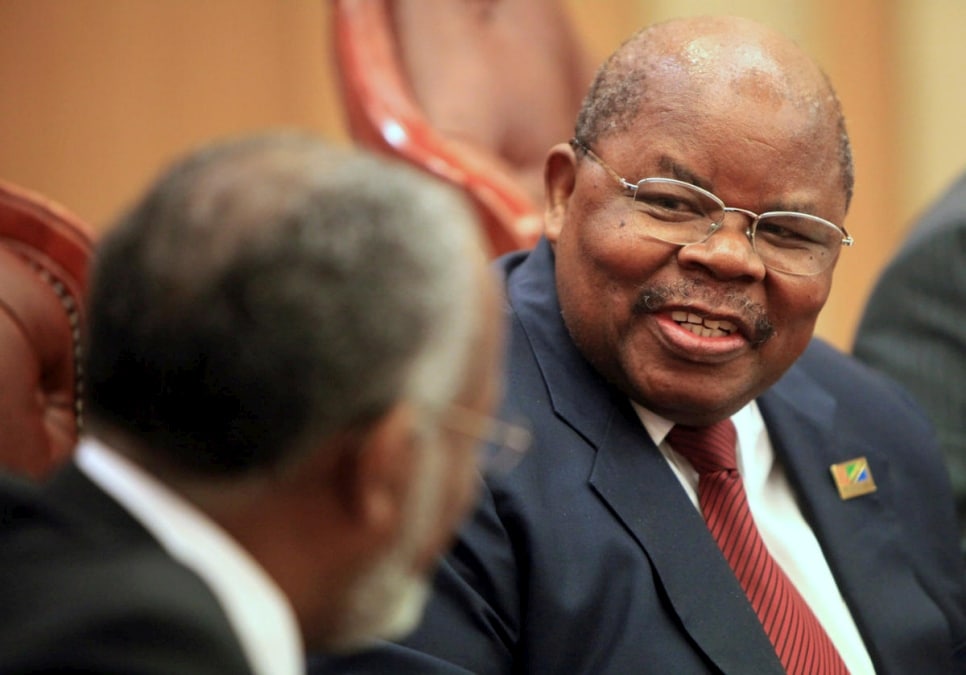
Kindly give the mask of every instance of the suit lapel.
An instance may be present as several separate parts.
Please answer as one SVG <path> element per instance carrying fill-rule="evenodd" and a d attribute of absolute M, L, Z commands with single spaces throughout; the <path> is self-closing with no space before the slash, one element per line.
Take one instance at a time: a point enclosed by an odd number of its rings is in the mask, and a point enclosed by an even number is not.
<path fill-rule="evenodd" d="M 553 279 L 553 255 L 546 241 L 541 241 L 531 254 L 506 257 L 502 263 L 508 275 L 508 290 L 526 340 L 538 363 L 555 413 L 584 437 L 597 453 L 588 484 L 646 554 L 674 612 L 700 649 L 724 672 L 782 673 L 781 668 L 764 631 L 701 518 L 621 393 L 605 383 L 575 348 L 562 322 Z M 878 671 L 910 672 L 909 656 L 894 645 L 910 642 L 904 626 L 896 624 L 895 617 L 919 614 L 940 622 L 899 543 L 908 539 L 899 531 L 897 494 L 888 456 L 867 441 L 868 436 L 838 413 L 835 398 L 809 376 L 800 362 L 758 400 L 777 459 L 782 463 L 806 519 L 812 527 L 839 588 Z M 831 465 L 866 456 L 877 486 L 876 492 L 847 500 L 840 499 L 830 472 Z"/>
<path fill-rule="evenodd" d="M 95 484 L 73 463 L 69 463 L 59 471 L 44 489 L 60 510 L 60 517 L 73 522 L 86 536 L 99 539 L 104 544 L 110 546 L 144 545 L 162 548 L 144 527 L 125 509 Z"/>
<path fill-rule="evenodd" d="M 890 640 L 882 639 L 895 633 L 894 617 L 905 615 L 914 609 L 903 605 L 922 594 L 904 590 L 918 586 L 903 553 L 895 544 L 904 539 L 898 530 L 888 457 L 866 442 L 861 434 L 850 434 L 836 426 L 836 401 L 797 367 L 793 367 L 759 402 L 776 455 L 783 464 L 803 511 L 816 536 L 845 601 L 877 667 L 888 670 L 889 657 L 881 650 Z M 830 471 L 831 465 L 866 456 L 877 488 L 875 492 L 845 500 L 840 498 Z"/>
<path fill-rule="evenodd" d="M 724 672 L 771 673 L 782 674 L 783 670 L 757 616 L 697 510 L 689 499 L 663 457 L 647 436 L 637 420 L 618 413 L 598 450 L 590 483 L 644 550 L 656 572 L 670 603 L 686 630 L 709 659 Z"/>
<path fill-rule="evenodd" d="M 508 258 L 502 263 L 512 275 L 509 292 L 530 347 L 535 355 L 556 414 L 588 440 L 597 450 L 589 485 L 640 546 L 650 562 L 674 612 L 699 648 L 724 672 L 784 673 L 774 650 L 745 595 L 699 514 L 622 394 L 606 383 L 576 350 L 562 321 L 552 275 L 553 263 L 550 247 L 543 240 L 523 262 L 520 270 L 512 270 L 521 258 Z"/>

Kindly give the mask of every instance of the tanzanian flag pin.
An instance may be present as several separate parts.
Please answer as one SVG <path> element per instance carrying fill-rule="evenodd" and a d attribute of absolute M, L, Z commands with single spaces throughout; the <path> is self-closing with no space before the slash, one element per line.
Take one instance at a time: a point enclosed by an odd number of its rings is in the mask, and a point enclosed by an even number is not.
<path fill-rule="evenodd" d="M 846 500 L 873 492 L 877 489 L 866 457 L 859 457 L 844 462 L 832 465 L 830 469 L 841 499 Z"/>

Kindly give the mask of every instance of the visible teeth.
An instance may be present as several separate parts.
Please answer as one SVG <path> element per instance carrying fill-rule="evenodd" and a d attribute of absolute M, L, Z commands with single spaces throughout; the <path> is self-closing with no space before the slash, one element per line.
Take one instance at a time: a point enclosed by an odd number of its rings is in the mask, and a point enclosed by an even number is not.
<path fill-rule="evenodd" d="M 723 330 L 710 328 L 704 326 L 699 324 L 683 323 L 681 326 L 699 336 L 706 337 L 724 337 L 730 334 L 730 333 Z"/>
<path fill-rule="evenodd" d="M 677 310 L 670 313 L 673 320 L 697 335 L 705 337 L 721 337 L 729 335 L 737 330 L 737 326 L 733 322 L 726 320 L 705 319 L 694 313 Z"/>

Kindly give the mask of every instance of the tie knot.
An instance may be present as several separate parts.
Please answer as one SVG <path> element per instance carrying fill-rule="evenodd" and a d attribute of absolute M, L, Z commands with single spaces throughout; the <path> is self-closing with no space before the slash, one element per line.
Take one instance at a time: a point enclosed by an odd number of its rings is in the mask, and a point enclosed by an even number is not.
<path fill-rule="evenodd" d="M 729 418 L 706 427 L 692 427 L 680 425 L 674 426 L 667 437 L 673 449 L 688 459 L 699 474 L 703 474 L 726 470 L 733 470 L 737 469 L 736 454 L 736 429 Z"/>

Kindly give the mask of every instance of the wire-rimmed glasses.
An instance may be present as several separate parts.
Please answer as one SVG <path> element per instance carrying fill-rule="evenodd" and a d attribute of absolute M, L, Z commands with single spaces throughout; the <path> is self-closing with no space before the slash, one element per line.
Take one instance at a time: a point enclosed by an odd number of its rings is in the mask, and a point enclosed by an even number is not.
<path fill-rule="evenodd" d="M 462 406 L 450 404 L 441 418 L 441 425 L 450 430 L 476 439 L 480 471 L 485 475 L 502 475 L 514 468 L 530 448 L 532 441 L 532 434 L 527 422 L 515 420 L 510 422 L 480 413 Z"/>
<path fill-rule="evenodd" d="M 842 246 L 852 246 L 855 240 L 841 227 L 818 216 L 794 211 L 771 211 L 760 214 L 741 208 L 727 206 L 714 194 L 693 184 L 675 179 L 658 177 L 645 178 L 633 184 L 622 177 L 579 139 L 573 138 L 570 143 L 575 150 L 584 152 L 623 187 L 634 200 L 636 213 L 641 215 L 642 228 L 652 237 L 665 242 L 683 246 L 702 243 L 720 229 L 728 212 L 740 213 L 749 217 L 751 222 L 745 233 L 762 262 L 769 269 L 792 275 L 807 276 L 821 273 L 834 262 Z"/>

